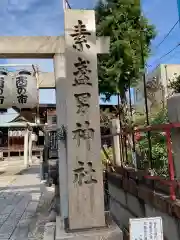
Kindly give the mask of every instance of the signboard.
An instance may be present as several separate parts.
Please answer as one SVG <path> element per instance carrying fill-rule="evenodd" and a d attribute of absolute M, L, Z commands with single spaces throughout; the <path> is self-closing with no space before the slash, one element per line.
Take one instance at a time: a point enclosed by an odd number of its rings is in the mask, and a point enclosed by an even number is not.
<path fill-rule="evenodd" d="M 150 218 L 139 218 L 131 219 L 129 220 L 130 230 L 129 228 L 130 236 L 130 240 L 163 240 L 163 233 L 162 218 L 160 217 L 154 217 Z"/>
<path fill-rule="evenodd" d="M 49 159 L 58 158 L 58 146 L 57 135 L 57 131 L 50 131 L 48 135 L 49 149 L 49 157 L 48 157 Z"/>

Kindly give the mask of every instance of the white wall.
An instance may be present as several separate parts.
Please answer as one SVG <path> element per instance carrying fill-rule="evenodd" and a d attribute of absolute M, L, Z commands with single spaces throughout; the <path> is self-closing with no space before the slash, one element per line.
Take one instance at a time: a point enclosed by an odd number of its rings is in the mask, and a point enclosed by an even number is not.
<path fill-rule="evenodd" d="M 165 96 L 167 99 L 168 95 L 172 92 L 171 91 L 167 86 L 170 79 L 171 81 L 174 77 L 174 74 L 177 74 L 178 77 L 180 74 L 180 64 L 162 64 L 161 67 L 161 74 L 165 88 L 165 92 L 166 94 Z"/>
<path fill-rule="evenodd" d="M 168 89 L 169 79 L 173 79 L 174 75 L 175 74 L 180 75 L 180 64 L 162 64 L 152 72 L 147 75 L 146 79 L 147 83 L 148 81 L 152 81 L 155 77 L 157 81 L 157 82 L 162 84 L 164 88 L 164 92 L 162 92 L 162 90 L 157 91 L 155 94 L 155 100 L 159 103 L 161 103 L 163 100 L 165 105 L 166 104 L 166 100 L 171 92 L 171 91 L 172 90 Z M 144 95 L 143 84 L 141 81 L 141 83 L 137 85 L 134 89 L 134 103 L 136 110 L 141 110 L 141 112 L 144 108 Z M 148 99 L 148 106 L 152 105 L 151 104 L 151 103 Z M 139 95 L 138 99 L 137 96 L 137 95 Z"/>
<path fill-rule="evenodd" d="M 145 111 L 145 106 L 144 91 L 144 85 L 142 82 L 138 84 L 134 89 L 134 106 L 136 110 L 137 111 L 141 111 L 139 112 Z M 150 102 L 151 101 L 147 100 L 148 104 L 148 106 L 150 106 Z"/>

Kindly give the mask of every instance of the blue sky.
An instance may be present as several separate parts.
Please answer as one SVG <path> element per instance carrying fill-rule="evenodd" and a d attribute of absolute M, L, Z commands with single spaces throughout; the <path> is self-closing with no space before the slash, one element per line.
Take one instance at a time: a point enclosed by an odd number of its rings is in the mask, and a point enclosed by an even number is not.
<path fill-rule="evenodd" d="M 27 35 L 35 36 L 40 35 L 63 35 L 63 15 L 62 0 L 0 0 L 0 7 L 1 11 L 0 18 L 0 35 L 10 35 L 8 36 L 16 35 L 20 36 Z M 162 40 L 164 36 L 172 26 L 178 20 L 177 5 L 177 0 L 142 0 L 142 6 L 144 14 L 149 18 L 151 23 L 155 24 L 157 28 L 158 34 L 157 38 L 152 43 L 153 54 L 147 63 L 151 65 L 150 70 L 157 66 L 160 63 L 180 63 L 179 53 L 180 55 L 180 47 L 177 51 L 160 61 L 158 59 L 165 53 L 172 49 L 180 40 L 180 29 L 178 25 L 167 40 L 157 49 L 155 46 Z M 39 64 L 41 71 L 53 71 L 53 65 L 52 60 L 38 60 L 36 59 L 32 60 L 7 59 L 6 63 L 28 63 Z M 68 0 L 72 8 L 87 8 L 91 9 L 94 7 L 96 0 Z M 55 103 L 55 94 L 53 90 L 42 90 L 40 94 L 40 103 Z M 113 99 L 111 103 L 115 103 L 115 99 Z"/>
<path fill-rule="evenodd" d="M 152 43 L 152 55 L 148 61 L 149 66 L 150 64 L 149 71 L 150 71 L 155 68 L 158 64 L 163 63 L 180 63 L 180 47 L 175 51 L 170 54 L 166 57 L 161 60 L 159 60 L 159 58 L 168 52 L 178 44 L 176 43 L 180 43 L 180 24 L 178 24 L 164 43 L 160 45 L 161 46 L 157 48 L 158 44 L 162 41 L 164 37 L 172 27 L 177 21 L 179 17 L 178 18 L 177 0 L 142 0 L 142 6 L 144 14 L 150 21 L 152 23 L 156 26 L 157 33 L 157 37 L 156 38 Z"/>

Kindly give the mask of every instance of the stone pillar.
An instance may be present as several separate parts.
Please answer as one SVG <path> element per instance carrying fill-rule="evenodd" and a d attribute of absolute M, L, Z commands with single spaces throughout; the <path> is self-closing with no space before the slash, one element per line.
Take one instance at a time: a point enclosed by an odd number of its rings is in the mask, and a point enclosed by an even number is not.
<path fill-rule="evenodd" d="M 49 134 L 47 130 L 47 129 L 45 130 L 44 139 L 45 137 L 44 142 L 44 146 L 42 155 L 41 168 L 42 166 L 41 171 L 42 169 L 41 174 L 41 178 L 42 180 L 46 180 L 47 179 L 48 169 L 48 145 L 49 139 L 48 134 Z"/>
<path fill-rule="evenodd" d="M 95 228 L 105 226 L 104 203 L 103 180 L 101 159 L 100 156 L 101 146 L 100 127 L 99 101 L 97 67 L 97 51 L 96 40 L 95 17 L 94 11 L 90 10 L 73 10 L 67 9 L 65 12 L 65 46 L 66 68 L 66 111 L 67 115 L 66 119 L 67 133 L 67 150 L 68 204 L 68 222 L 70 230 Z"/>
<path fill-rule="evenodd" d="M 113 136 L 113 156 L 114 164 L 118 165 L 116 166 L 121 166 L 122 162 L 121 164 L 120 146 L 119 135 L 115 136 Z M 113 134 L 120 133 L 120 124 L 119 119 L 113 119 L 111 123 L 111 133 Z"/>
<path fill-rule="evenodd" d="M 29 143 L 28 145 L 29 134 L 29 130 L 27 129 L 25 130 L 24 141 L 24 163 L 25 167 L 28 167 L 29 163 L 28 155 L 29 151 L 28 152 L 28 147 Z"/>
<path fill-rule="evenodd" d="M 171 137 L 172 141 L 172 145 L 174 156 L 174 160 L 175 174 L 177 179 L 180 179 L 180 128 L 175 128 L 173 129 L 172 130 Z M 180 123 L 180 94 L 177 94 L 172 96 L 167 100 L 168 115 L 168 118 L 170 123 Z"/>
<path fill-rule="evenodd" d="M 56 101 L 57 123 L 57 131 L 58 131 L 64 126 L 66 127 L 67 123 L 66 118 L 66 98 L 69 98 L 66 94 L 66 90 L 65 65 L 65 58 L 63 54 L 56 54 L 54 57 L 54 69 L 56 85 Z M 59 174 L 60 206 L 60 212 L 62 219 L 67 219 L 68 217 L 68 194 L 67 173 L 67 167 L 66 150 L 66 146 L 65 141 L 59 140 L 58 139 L 58 143 L 59 169 Z"/>
<path fill-rule="evenodd" d="M 32 162 L 32 131 L 30 131 L 29 134 L 29 147 L 28 152 L 29 150 L 29 157 L 28 155 L 29 159 L 29 163 L 31 166 Z"/>

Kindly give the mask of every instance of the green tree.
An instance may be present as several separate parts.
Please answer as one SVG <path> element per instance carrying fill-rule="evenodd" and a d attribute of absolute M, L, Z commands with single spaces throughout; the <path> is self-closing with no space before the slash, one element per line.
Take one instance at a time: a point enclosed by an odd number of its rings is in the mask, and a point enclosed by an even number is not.
<path fill-rule="evenodd" d="M 145 60 L 149 56 L 151 40 L 156 36 L 154 26 L 149 24 L 147 19 L 145 17 L 141 17 L 140 0 L 105 0 L 107 1 L 100 0 L 97 5 L 96 8 L 97 36 L 110 36 L 110 54 L 98 56 L 99 84 L 99 91 L 106 96 L 107 101 L 113 95 L 120 94 L 121 100 L 122 102 L 126 100 L 126 92 L 130 84 L 132 85 L 137 82 L 144 67 L 141 60 L 141 48 L 143 45 L 143 53 Z M 140 43 L 141 40 L 142 46 Z"/>
<path fill-rule="evenodd" d="M 152 158 L 153 168 L 155 169 L 156 173 L 157 174 L 165 176 L 169 175 L 168 174 L 168 169 L 167 156 L 166 139 L 164 133 L 163 133 L 160 131 L 152 131 L 151 133 L 152 153 Z M 150 117 L 150 124 L 152 125 L 156 125 L 168 123 L 167 109 L 160 109 L 159 111 L 154 114 L 153 113 Z M 147 152 L 149 149 L 147 138 L 147 134 L 144 134 L 144 135 L 141 139 L 138 144 L 140 149 L 145 152 Z"/>
<path fill-rule="evenodd" d="M 111 125 L 111 120 L 116 117 L 116 113 L 114 112 L 110 112 L 110 110 L 108 109 L 104 109 L 106 110 L 100 110 L 100 124 L 101 128 L 108 129 L 110 129 Z"/>
<path fill-rule="evenodd" d="M 180 75 L 177 76 L 177 74 L 174 74 L 174 76 L 173 80 L 169 80 L 169 82 L 168 86 L 172 91 L 174 93 L 180 93 Z"/>

